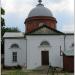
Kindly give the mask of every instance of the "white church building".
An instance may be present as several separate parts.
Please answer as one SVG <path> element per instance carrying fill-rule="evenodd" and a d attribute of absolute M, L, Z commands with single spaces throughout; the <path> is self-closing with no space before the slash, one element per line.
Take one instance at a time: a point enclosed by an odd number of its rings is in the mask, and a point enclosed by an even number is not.
<path fill-rule="evenodd" d="M 41 0 L 39 0 L 39 2 L 36 7 L 31 10 L 29 14 L 24 23 L 25 23 L 26 30 L 25 33 L 19 32 L 6 32 L 4 35 L 4 64 L 6 66 L 18 66 L 16 65 L 24 66 L 28 69 L 34 69 L 41 66 L 46 65 L 52 64 L 50 65 L 58 67 L 63 68 L 63 56 L 62 52 L 69 51 L 70 51 L 69 55 L 73 53 L 71 51 L 75 50 L 74 49 L 72 46 L 74 43 L 74 34 L 72 33 L 64 33 L 58 30 L 57 29 L 57 21 L 55 17 L 53 16 L 52 12 L 41 3 Z"/>

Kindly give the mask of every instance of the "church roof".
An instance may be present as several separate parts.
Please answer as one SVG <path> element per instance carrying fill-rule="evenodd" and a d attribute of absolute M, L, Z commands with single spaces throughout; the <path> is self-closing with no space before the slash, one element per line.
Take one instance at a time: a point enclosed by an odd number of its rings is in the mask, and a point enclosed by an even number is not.
<path fill-rule="evenodd" d="M 10 38 L 16 37 L 14 38 L 18 37 L 16 38 L 20 37 L 24 37 L 24 33 L 20 32 L 6 32 L 3 37 L 6 38 L 12 37 Z"/>
<path fill-rule="evenodd" d="M 41 4 L 38 4 L 36 7 L 31 10 L 28 16 L 28 17 L 41 16 L 45 16 L 52 17 L 53 16 L 52 12 L 47 8 L 43 6 L 45 5 Z"/>
<path fill-rule="evenodd" d="M 65 50 L 64 53 L 66 56 L 74 56 L 74 50 Z"/>
<path fill-rule="evenodd" d="M 71 32 L 67 33 L 64 34 L 68 35 L 74 35 L 74 32 L 70 33 Z"/>
<path fill-rule="evenodd" d="M 44 26 L 39 26 L 41 27 L 37 28 L 30 32 L 26 33 L 26 35 L 63 35 L 64 33 L 52 28 L 51 28 L 46 25 L 42 25 Z"/>

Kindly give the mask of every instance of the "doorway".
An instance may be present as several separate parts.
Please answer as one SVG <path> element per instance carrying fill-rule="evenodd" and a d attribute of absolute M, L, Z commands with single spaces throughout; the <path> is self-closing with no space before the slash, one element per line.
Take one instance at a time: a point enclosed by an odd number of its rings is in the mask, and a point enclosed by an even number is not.
<path fill-rule="evenodd" d="M 49 65 L 49 51 L 41 51 L 41 57 L 42 65 Z"/>

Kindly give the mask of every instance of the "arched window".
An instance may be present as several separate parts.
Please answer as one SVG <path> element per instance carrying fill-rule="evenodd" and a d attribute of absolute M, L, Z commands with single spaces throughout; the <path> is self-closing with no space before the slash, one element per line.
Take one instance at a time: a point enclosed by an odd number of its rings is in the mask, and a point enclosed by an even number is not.
<path fill-rule="evenodd" d="M 12 43 L 11 48 L 19 48 L 19 45 L 17 44 L 13 44 Z"/>
<path fill-rule="evenodd" d="M 43 41 L 40 45 L 41 46 L 49 46 L 50 45 L 47 41 Z"/>

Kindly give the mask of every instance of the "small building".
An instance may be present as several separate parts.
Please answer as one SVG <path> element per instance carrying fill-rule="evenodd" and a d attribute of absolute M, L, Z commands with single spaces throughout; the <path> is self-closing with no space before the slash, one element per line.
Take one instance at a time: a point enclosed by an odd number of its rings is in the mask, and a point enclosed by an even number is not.
<path fill-rule="evenodd" d="M 68 51 L 64 51 L 63 58 L 63 65 L 64 71 L 74 72 L 74 50 L 70 50 Z"/>

